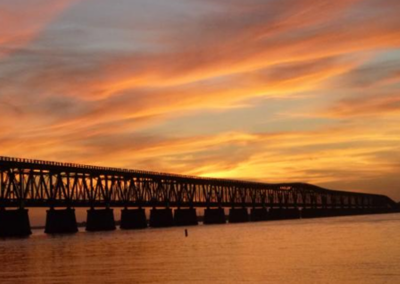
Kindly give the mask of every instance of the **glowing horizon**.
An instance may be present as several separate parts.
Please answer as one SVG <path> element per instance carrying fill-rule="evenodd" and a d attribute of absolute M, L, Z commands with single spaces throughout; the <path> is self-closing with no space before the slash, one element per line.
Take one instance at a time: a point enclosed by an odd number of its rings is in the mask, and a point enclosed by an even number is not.
<path fill-rule="evenodd" d="M 346 0 L 333 1 L 318 0 L 249 1 L 229 0 L 225 1 L 175 0 L 157 1 L 131 0 L 65 0 L 61 1 L 39 0 L 9 2 L 0 0 L 0 155 L 172 173 L 273 183 L 288 182 L 305 182 L 326 188 L 384 194 L 396 200 L 400 199 L 400 20 L 400 1 L 386 0 Z"/>

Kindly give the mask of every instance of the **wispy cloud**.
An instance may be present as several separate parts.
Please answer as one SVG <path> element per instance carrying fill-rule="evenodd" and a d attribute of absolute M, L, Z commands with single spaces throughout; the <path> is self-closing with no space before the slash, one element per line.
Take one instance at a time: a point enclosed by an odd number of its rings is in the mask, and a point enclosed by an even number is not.
<path fill-rule="evenodd" d="M 372 96 L 363 96 L 355 98 L 344 99 L 340 101 L 331 107 L 332 108 L 325 113 L 329 116 L 340 117 L 361 117 L 370 116 L 381 117 L 386 115 L 390 115 L 399 118 L 400 116 L 400 92 L 395 94 L 380 94 Z"/>
<path fill-rule="evenodd" d="M 400 198 L 395 176 L 399 168 L 399 98 L 400 78 L 398 65 L 400 41 L 400 2 L 387 0 L 341 0 L 337 1 L 297 0 L 269 1 L 256 0 L 200 1 L 127 1 L 50 1 L 42 0 L 6 2 L 0 0 L 0 146 L 4 155 L 21 156 L 212 176 L 270 181 L 306 181 L 346 189 L 378 191 Z M 391 181 L 392 187 L 380 188 L 384 176 Z M 240 126 L 226 118 L 237 116 Z M 206 129 L 195 129 L 200 120 Z"/>
<path fill-rule="evenodd" d="M 53 20 L 67 7 L 72 3 L 78 0 L 61 0 L 57 1 L 51 0 L 42 0 L 20 1 L 16 1 L 0 1 L 0 59 L 5 56 L 23 47 L 36 38 L 40 33 Z"/>

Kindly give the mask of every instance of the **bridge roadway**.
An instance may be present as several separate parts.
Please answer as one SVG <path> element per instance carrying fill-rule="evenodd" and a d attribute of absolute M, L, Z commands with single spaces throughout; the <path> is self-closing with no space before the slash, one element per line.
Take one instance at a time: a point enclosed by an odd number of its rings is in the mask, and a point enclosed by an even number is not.
<path fill-rule="evenodd" d="M 228 221 L 233 223 L 238 222 L 327 217 L 350 215 L 388 213 L 398 212 L 398 206 L 392 199 L 383 195 L 331 190 L 304 183 L 290 183 L 272 184 L 224 179 L 207 178 L 163 173 L 45 161 L 4 157 L 0 157 L 0 237 L 17 236 L 25 236 L 31 234 L 28 207 L 48 207 L 45 233 L 70 233 L 77 232 L 77 226 L 74 207 L 88 207 L 87 214 L 86 231 L 112 230 L 116 228 L 112 207 L 122 207 L 120 229 L 134 229 L 145 228 L 149 225 L 153 227 L 186 226 L 198 224 L 197 208 L 204 208 L 203 224 L 220 224 Z M 148 225 L 144 208 L 150 207 L 150 221 Z M 229 208 L 229 216 L 225 214 Z"/>

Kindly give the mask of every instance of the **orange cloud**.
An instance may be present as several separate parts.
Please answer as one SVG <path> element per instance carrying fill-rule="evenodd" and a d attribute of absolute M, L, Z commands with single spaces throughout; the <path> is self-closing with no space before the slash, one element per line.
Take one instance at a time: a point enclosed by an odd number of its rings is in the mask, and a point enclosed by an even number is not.
<path fill-rule="evenodd" d="M 335 117 L 354 117 L 377 116 L 381 117 L 388 115 L 400 117 L 400 94 L 390 94 L 388 95 L 370 95 L 362 96 L 355 98 L 344 99 L 332 106 L 330 108 L 324 115 Z"/>
<path fill-rule="evenodd" d="M 199 34 L 198 30 L 189 30 L 181 34 L 171 36 L 170 40 L 174 42 L 175 49 L 161 54 L 147 55 L 122 56 L 110 62 L 104 69 L 111 72 L 117 70 L 111 81 L 101 88 L 105 91 L 95 93 L 106 98 L 127 89 L 133 89 L 141 87 L 165 87 L 190 83 L 220 76 L 224 76 L 266 68 L 274 64 L 297 61 L 313 60 L 324 57 L 341 55 L 355 52 L 396 47 L 400 45 L 399 22 L 396 17 L 374 18 L 374 16 L 350 21 L 346 26 L 341 19 L 341 14 L 352 5 L 361 1 L 337 1 L 333 2 L 317 1 L 320 5 L 310 8 L 315 1 L 300 1 L 298 5 L 294 4 L 295 9 L 288 12 L 282 11 L 275 21 L 280 24 L 276 27 L 261 15 L 270 9 L 270 3 L 258 4 L 254 10 L 260 13 L 259 17 L 252 15 L 253 10 L 246 9 L 230 16 L 229 11 L 229 2 L 226 3 L 228 16 L 207 19 L 192 28 L 201 30 L 202 38 L 194 39 L 192 34 Z M 392 14 L 397 8 L 380 8 Z M 288 32 L 295 33 L 299 32 L 299 36 L 285 36 Z M 209 25 L 219 27 L 215 29 L 210 29 Z M 302 31 L 300 30 L 313 27 L 314 29 Z M 289 24 L 282 24 L 286 19 Z M 283 4 L 279 7 L 287 7 Z M 331 14 L 332 10 L 336 12 Z"/>
<path fill-rule="evenodd" d="M 162 11 L 165 20 L 145 15 L 121 19 L 110 12 L 106 17 L 90 1 L 67 13 L 65 9 L 71 1 L 48 2 L 41 0 L 22 6 L 16 4 L 0 9 L 0 43 L 3 51 L 20 50 L 2 59 L 0 67 L 0 146 L 4 155 L 144 169 L 209 176 L 269 181 L 304 181 L 348 188 L 357 185 L 372 192 L 384 176 L 394 184 L 399 167 L 399 111 L 397 54 L 400 43 L 399 1 L 351 0 L 328 1 L 296 0 L 270 1 L 194 1 L 201 11 L 179 10 L 187 17 L 176 17 Z M 223 115 L 230 117 L 237 115 L 245 122 L 239 128 L 234 122 L 223 128 L 218 127 Z M 196 129 L 192 121 L 211 120 L 207 129 Z M 400 197 L 394 187 L 380 191 Z M 263 106 L 260 100 L 273 97 L 278 103 L 271 105 L 268 99 Z M 54 31 L 51 27 L 58 24 L 66 29 Z M 100 0 L 103 8 L 115 3 Z M 192 129 L 189 134 L 179 128 L 183 125 Z M 221 117 L 213 116 L 211 110 L 218 110 Z M 176 119 L 176 128 L 166 124 Z M 134 25 L 135 18 L 146 19 Z M 263 113 L 252 119 L 255 111 Z M 392 64 L 381 63 L 383 57 Z M 371 181 L 368 186 L 358 180 Z M 107 27 L 113 30 L 112 37 L 107 31 Z"/>
<path fill-rule="evenodd" d="M 36 38 L 41 31 L 46 28 L 46 25 L 64 10 L 68 6 L 77 0 L 32 0 L 24 2 L 16 1 L 9 1 L 0 3 L 0 59 L 6 55 L 24 46 Z"/>
<path fill-rule="evenodd" d="M 69 60 L 74 66 L 65 66 L 65 62 L 57 69 L 47 56 L 42 59 L 52 66 L 34 67 L 38 78 L 47 77 L 50 81 L 46 86 L 54 91 L 87 99 L 94 100 L 117 95 L 128 90 L 148 88 L 162 88 L 188 84 L 218 77 L 251 72 L 258 69 L 264 69 L 281 63 L 312 60 L 356 52 L 399 46 L 399 28 L 400 24 L 396 17 L 386 17 L 377 21 L 374 16 L 349 21 L 348 25 L 343 25 L 342 14 L 361 1 L 285 1 L 287 5 L 283 4 L 278 5 L 268 2 L 262 4 L 258 2 L 254 9 L 237 12 L 237 8 L 232 11 L 229 6 L 238 3 L 229 1 L 222 5 L 225 13 L 212 14 L 206 18 L 189 24 L 184 31 L 172 29 L 164 35 L 163 45 L 169 41 L 173 43 L 172 47 L 160 53 L 141 52 L 123 53 L 111 53 L 103 55 L 84 53 L 76 60 Z M 266 19 L 265 13 L 276 10 L 277 14 L 270 20 Z M 395 9 L 382 6 L 379 11 L 387 11 L 392 14 Z M 219 28 L 210 29 L 209 24 Z M 60 77 L 69 79 L 60 82 Z M 199 31 L 202 36 L 195 38 Z M 289 37 L 288 33 L 297 34 Z M 76 82 L 72 87 L 70 82 Z"/>

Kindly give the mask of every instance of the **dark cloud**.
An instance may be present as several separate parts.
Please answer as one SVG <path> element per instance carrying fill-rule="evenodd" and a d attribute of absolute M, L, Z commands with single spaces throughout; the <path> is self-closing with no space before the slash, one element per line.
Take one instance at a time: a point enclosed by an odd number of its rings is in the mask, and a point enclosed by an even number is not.
<path fill-rule="evenodd" d="M 386 175 L 388 181 L 380 192 L 394 194 L 388 187 L 396 182 L 393 172 L 398 169 L 398 162 L 390 158 L 398 152 L 399 110 L 398 81 L 400 77 L 397 61 L 384 52 L 400 47 L 400 2 L 385 0 L 342 0 L 336 1 L 298 0 L 268 1 L 261 0 L 183 1 L 81 1 L 71 6 L 69 2 L 37 0 L 22 5 L 19 0 L 10 6 L 16 13 L 0 12 L 0 141 L 3 153 L 8 155 L 89 163 L 223 177 L 277 181 L 307 181 L 348 189 L 373 190 Z M 265 120 L 277 122 L 273 129 L 288 123 L 294 131 L 272 131 L 260 121 L 256 132 L 240 130 L 233 124 L 225 132 L 211 131 L 206 135 L 184 133 L 178 128 L 160 133 L 153 126 L 163 127 L 163 122 L 174 119 L 188 126 L 196 113 L 198 120 L 208 115 L 204 110 L 217 109 L 228 113 L 229 108 L 246 106 L 250 115 L 252 109 L 249 101 L 257 102 L 257 98 L 292 98 L 300 95 L 307 96 L 307 119 L 318 121 L 322 117 L 330 119 L 331 125 L 321 124 L 314 129 L 306 128 L 301 106 L 288 108 L 282 100 L 282 110 L 265 111 Z M 356 183 L 357 179 L 371 181 L 371 185 Z M 275 115 L 286 111 L 294 116 Z M 386 54 L 385 61 L 376 56 Z M 208 127 L 219 124 L 218 119 Z"/>

